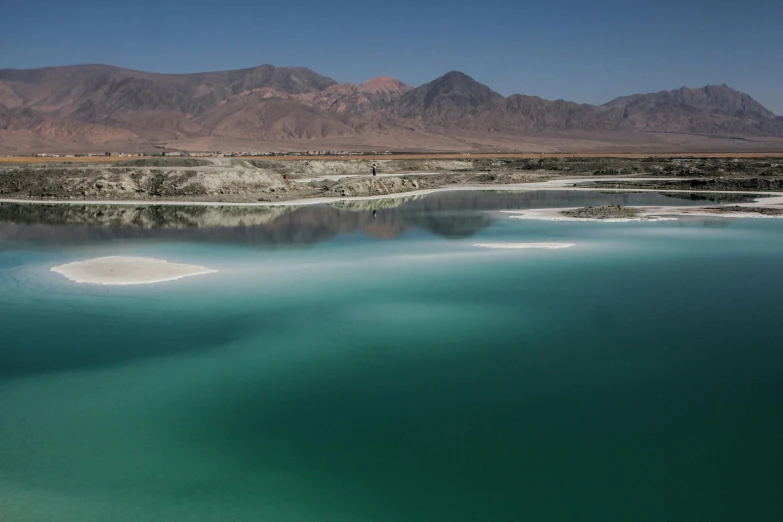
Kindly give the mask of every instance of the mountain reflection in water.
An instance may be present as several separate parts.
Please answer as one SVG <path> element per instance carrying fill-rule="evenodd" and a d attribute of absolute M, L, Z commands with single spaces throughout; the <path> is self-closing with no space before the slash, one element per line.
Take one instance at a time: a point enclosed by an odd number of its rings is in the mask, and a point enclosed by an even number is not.
<path fill-rule="evenodd" d="M 556 191 L 457 191 L 436 193 L 431 195 L 373 200 L 345 201 L 319 205 L 260 207 L 226 206 L 182 206 L 143 204 L 133 205 L 29 204 L 0 203 L 0 240 L 12 240 L 74 243 L 119 239 L 173 240 L 276 245 L 307 245 L 330 239 L 340 234 L 360 232 L 379 239 L 392 239 L 407 231 L 419 229 L 445 238 L 468 238 L 491 225 L 498 217 L 488 211 L 587 206 L 604 204 L 680 206 L 703 204 L 689 194 L 631 193 Z"/>

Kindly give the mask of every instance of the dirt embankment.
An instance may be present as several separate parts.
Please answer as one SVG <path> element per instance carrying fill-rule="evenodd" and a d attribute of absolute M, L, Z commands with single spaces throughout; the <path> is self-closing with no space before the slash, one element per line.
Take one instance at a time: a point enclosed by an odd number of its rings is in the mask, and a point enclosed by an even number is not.
<path fill-rule="evenodd" d="M 0 198 L 14 199 L 155 201 L 159 200 L 233 202 L 284 201 L 317 197 L 354 197 L 394 194 L 453 186 L 496 185 L 537 182 L 559 177 L 580 178 L 597 176 L 662 177 L 665 181 L 595 182 L 594 187 L 626 190 L 636 188 L 705 191 L 714 190 L 757 191 L 783 191 L 783 163 L 780 159 L 670 158 L 555 157 L 551 158 L 422 159 L 327 161 L 305 160 L 299 161 L 173 158 L 142 159 L 119 163 L 59 164 L 0 166 Z M 371 176 L 373 162 L 377 165 L 378 177 Z"/>
<path fill-rule="evenodd" d="M 700 209 L 718 214 L 735 214 L 739 213 L 746 214 L 757 214 L 767 216 L 783 216 L 783 208 L 752 207 L 744 206 L 728 206 L 724 207 L 707 207 Z"/>
<path fill-rule="evenodd" d="M 777 178 L 767 179 L 755 177 L 751 178 L 730 178 L 708 179 L 674 180 L 652 181 L 625 181 L 621 182 L 607 181 L 599 181 L 590 183 L 580 184 L 581 187 L 588 187 L 622 189 L 631 189 L 635 188 L 661 190 L 723 191 L 743 191 L 776 192 L 783 191 L 783 178 Z"/>
<path fill-rule="evenodd" d="M 171 200 L 198 201 L 216 198 L 228 201 L 255 199 L 273 194 L 277 191 L 284 193 L 290 188 L 290 183 L 261 171 L 239 167 L 231 167 L 206 171 L 192 170 L 135 168 L 37 168 L 25 167 L 0 171 L 0 197 L 19 199 L 86 200 Z"/>
<path fill-rule="evenodd" d="M 783 191 L 783 162 L 778 158 L 678 158 L 663 159 L 659 158 L 649 158 L 642 160 L 625 160 L 614 158 L 606 158 L 606 167 L 597 170 L 592 174 L 601 176 L 622 175 L 626 177 L 656 177 L 669 179 L 654 181 L 641 180 L 637 181 L 598 181 L 581 185 L 587 187 L 626 189 L 638 188 L 660 190 L 727 191 Z M 686 177 L 691 179 L 680 179 Z"/>
<path fill-rule="evenodd" d="M 68 165 L 23 166 L 0 168 L 0 198 L 18 199 L 151 201 L 160 200 L 235 202 L 281 201 L 317 197 L 349 197 L 394 194 L 458 184 L 493 184 L 518 183 L 548 179 L 547 172 L 525 172 L 509 171 L 502 162 L 492 169 L 482 168 L 477 170 L 471 161 L 404 161 L 388 162 L 379 168 L 379 176 L 370 175 L 372 162 L 296 162 L 223 160 L 203 164 L 190 164 L 186 167 L 162 167 L 158 168 L 121 166 L 115 164 L 82 166 Z M 309 182 L 296 182 L 308 178 L 314 178 Z"/>
<path fill-rule="evenodd" d="M 126 160 L 114 162 L 111 166 L 118 167 L 164 167 L 168 168 L 179 167 L 199 167 L 213 165 L 212 161 L 205 159 L 189 158 L 185 157 L 181 158 L 143 158 L 132 160 Z"/>
<path fill-rule="evenodd" d="M 640 211 L 635 208 L 625 207 L 618 205 L 602 205 L 598 206 L 590 206 L 572 210 L 562 211 L 559 213 L 567 217 L 586 219 L 615 219 L 634 218 L 638 216 Z"/>

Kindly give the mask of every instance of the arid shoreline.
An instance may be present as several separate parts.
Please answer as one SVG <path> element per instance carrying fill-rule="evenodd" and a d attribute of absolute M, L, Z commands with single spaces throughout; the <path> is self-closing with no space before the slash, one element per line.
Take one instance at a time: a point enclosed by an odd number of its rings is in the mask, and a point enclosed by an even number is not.
<path fill-rule="evenodd" d="M 635 189 L 774 192 L 783 190 L 783 158 L 769 157 L 750 158 L 608 157 L 551 157 L 513 158 L 496 156 L 452 159 L 314 160 L 239 159 L 225 158 L 159 158 L 76 164 L 64 162 L 48 164 L 0 165 L 0 200 L 170 202 L 197 203 L 271 203 L 307 200 L 331 200 L 420 193 L 447 188 L 504 188 L 577 178 L 585 189 L 592 183 L 594 188 L 620 190 Z M 373 164 L 377 166 L 377 176 L 372 175 Z"/>
<path fill-rule="evenodd" d="M 595 152 L 591 153 L 577 152 L 515 153 L 480 153 L 476 152 L 462 153 L 451 152 L 441 153 L 364 154 L 355 156 L 341 155 L 317 155 L 243 156 L 231 159 L 262 161 L 384 161 L 393 160 L 449 160 L 484 159 L 530 159 L 553 158 L 616 158 L 620 159 L 667 158 L 783 158 L 783 151 L 759 152 L 715 152 L 692 151 L 688 152 L 641 153 L 637 152 L 620 153 L 614 152 Z M 24 164 L 29 163 L 38 164 L 85 163 L 100 163 L 130 161 L 137 159 L 152 159 L 156 157 L 144 157 L 109 155 L 66 157 L 41 157 L 29 155 L 0 156 L 0 164 Z"/>

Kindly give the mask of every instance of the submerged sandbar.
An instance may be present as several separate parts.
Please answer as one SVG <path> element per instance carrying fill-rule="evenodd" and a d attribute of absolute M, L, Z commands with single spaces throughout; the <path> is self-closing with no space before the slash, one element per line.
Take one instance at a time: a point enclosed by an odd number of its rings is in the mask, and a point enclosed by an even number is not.
<path fill-rule="evenodd" d="M 124 285 L 147 284 L 166 282 L 188 277 L 213 273 L 218 271 L 200 266 L 175 263 L 157 259 L 136 257 L 111 256 L 70 263 L 50 269 L 77 283 L 108 285 Z"/>

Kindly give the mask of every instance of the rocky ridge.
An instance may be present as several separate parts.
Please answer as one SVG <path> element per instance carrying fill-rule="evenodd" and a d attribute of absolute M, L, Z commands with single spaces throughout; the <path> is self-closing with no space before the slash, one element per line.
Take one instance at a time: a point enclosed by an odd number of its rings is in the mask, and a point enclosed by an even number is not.
<path fill-rule="evenodd" d="M 729 136 L 783 137 L 783 120 L 746 94 L 722 84 L 621 97 L 600 107 L 518 94 L 505 97 L 461 72 L 453 71 L 415 89 L 391 77 L 376 78 L 357 85 L 343 84 L 304 68 L 287 68 L 268 65 L 243 70 L 179 75 L 156 74 L 97 65 L 28 70 L 0 70 L 0 144 L 22 143 L 76 146 L 88 144 L 136 143 L 196 139 L 294 140 L 357 139 L 370 136 L 380 142 L 396 143 L 397 137 L 426 133 L 455 138 L 469 133 L 476 140 L 483 136 L 550 133 L 661 132 Z"/>

